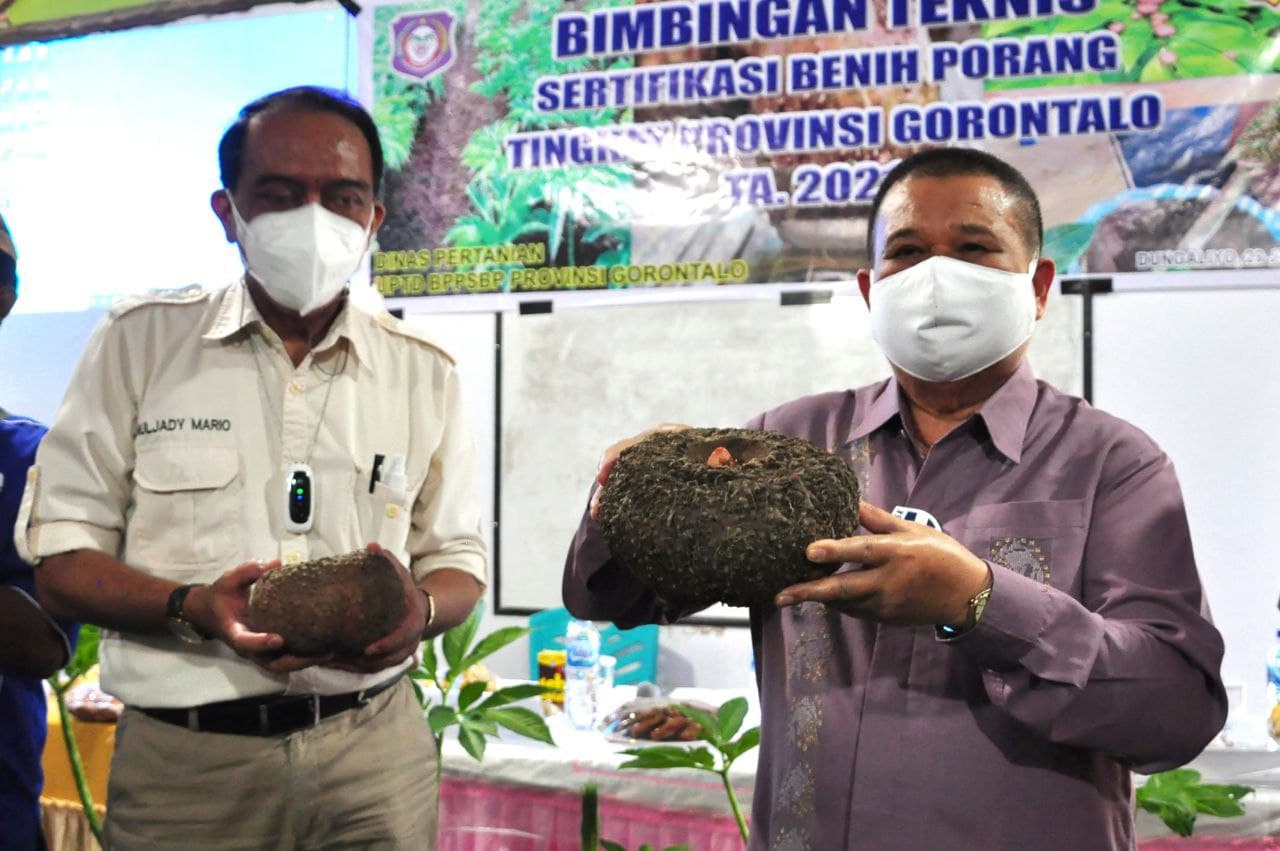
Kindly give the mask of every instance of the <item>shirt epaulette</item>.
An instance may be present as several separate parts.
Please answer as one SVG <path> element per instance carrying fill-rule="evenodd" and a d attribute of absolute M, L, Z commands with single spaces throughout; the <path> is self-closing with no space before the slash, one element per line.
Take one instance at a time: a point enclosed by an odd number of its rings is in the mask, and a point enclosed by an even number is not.
<path fill-rule="evenodd" d="M 386 312 L 382 312 L 373 317 L 374 321 L 382 328 L 392 333 L 425 345 L 442 355 L 451 365 L 457 365 L 454 357 L 438 343 L 432 339 L 420 329 L 410 325 Z"/>
<path fill-rule="evenodd" d="M 118 318 L 142 306 L 155 304 L 170 305 L 194 304 L 206 300 L 212 293 L 196 283 L 182 288 L 152 290 L 123 298 L 112 304 L 108 314 L 113 318 Z"/>

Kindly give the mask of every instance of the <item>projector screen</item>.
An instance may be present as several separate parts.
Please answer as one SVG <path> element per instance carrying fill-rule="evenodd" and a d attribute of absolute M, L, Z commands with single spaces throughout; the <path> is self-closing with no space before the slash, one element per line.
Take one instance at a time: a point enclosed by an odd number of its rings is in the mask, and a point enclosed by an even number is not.
<path fill-rule="evenodd" d="M 335 4 L 330 8 L 268 12 L 97 35 L 40 44 L 14 45 L 0 50 L 0 210 L 8 223 L 19 252 L 20 295 L 17 312 L 77 311 L 106 306 L 119 296 L 156 288 L 222 284 L 241 273 L 239 257 L 225 240 L 209 205 L 209 194 L 219 186 L 216 148 L 221 135 L 243 105 L 268 92 L 298 84 L 315 84 L 355 92 L 353 28 L 346 13 Z"/>

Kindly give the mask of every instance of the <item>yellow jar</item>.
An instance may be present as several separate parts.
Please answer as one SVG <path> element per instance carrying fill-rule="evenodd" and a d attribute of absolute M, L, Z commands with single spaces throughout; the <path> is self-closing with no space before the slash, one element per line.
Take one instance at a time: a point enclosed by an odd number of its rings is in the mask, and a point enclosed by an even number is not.
<path fill-rule="evenodd" d="M 564 672 L 566 661 L 566 652 L 562 650 L 548 650 L 539 651 L 537 656 L 539 675 L 538 683 L 546 690 L 542 696 L 541 705 L 544 716 L 553 715 L 563 710 L 564 694 Z"/>

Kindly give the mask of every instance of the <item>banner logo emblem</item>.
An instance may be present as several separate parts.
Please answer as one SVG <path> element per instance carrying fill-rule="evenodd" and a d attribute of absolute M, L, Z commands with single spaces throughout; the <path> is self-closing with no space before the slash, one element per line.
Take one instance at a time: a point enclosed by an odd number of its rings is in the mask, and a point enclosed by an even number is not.
<path fill-rule="evenodd" d="M 442 10 L 404 14 L 394 19 L 391 26 L 392 40 L 394 45 L 391 66 L 399 74 L 420 81 L 425 80 L 445 70 L 452 64 L 454 57 L 454 27 L 456 20 L 452 13 Z"/>

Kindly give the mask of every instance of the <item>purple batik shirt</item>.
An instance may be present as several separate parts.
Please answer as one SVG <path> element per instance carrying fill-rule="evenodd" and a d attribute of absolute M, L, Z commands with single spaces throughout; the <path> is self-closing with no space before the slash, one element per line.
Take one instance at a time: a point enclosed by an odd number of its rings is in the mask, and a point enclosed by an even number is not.
<path fill-rule="evenodd" d="M 1143 432 L 1035 379 L 1026 362 L 974 415 L 920 458 L 906 429 L 898 385 L 893 379 L 858 390 L 802 398 L 755 418 L 747 426 L 806 438 L 847 458 L 863 484 L 864 499 L 890 510 L 900 505 L 924 510 L 993 569 L 993 590 L 979 626 L 956 640 L 941 642 L 932 626 L 898 627 L 846 617 L 817 603 L 750 611 L 762 713 L 762 737 L 751 824 L 751 849 L 1114 849 L 1134 847 L 1131 770 L 1152 773 L 1182 764 L 1197 755 L 1224 723 L 1227 705 L 1220 677 L 1223 641 L 1207 616 L 1181 495 L 1171 462 Z M 564 601 L 573 614 L 631 625 L 688 614 L 665 612 L 636 580 L 612 561 L 596 524 L 585 518 L 568 555 L 564 580 Z"/>

